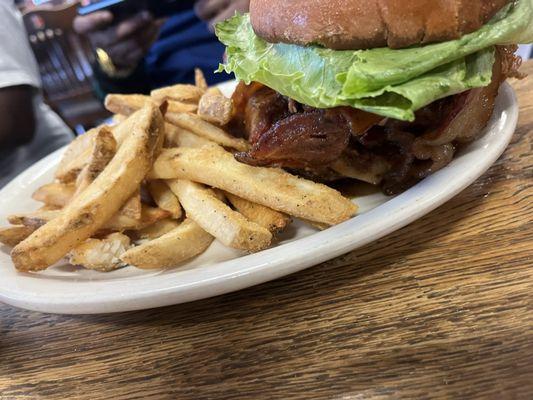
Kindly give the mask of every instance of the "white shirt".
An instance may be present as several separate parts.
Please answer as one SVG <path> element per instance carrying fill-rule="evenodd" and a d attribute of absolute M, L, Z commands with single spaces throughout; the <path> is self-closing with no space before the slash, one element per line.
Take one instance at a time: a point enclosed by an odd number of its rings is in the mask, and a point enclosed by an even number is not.
<path fill-rule="evenodd" d="M 21 15 L 15 6 L 13 0 L 0 0 L 0 88 L 22 85 L 29 85 L 35 88 L 33 103 L 36 122 L 36 130 L 34 138 L 31 143 L 13 148 L 0 148 L 0 189 L 17 175 L 31 165 L 48 154 L 73 140 L 73 134 L 63 121 L 44 103 L 40 90 L 41 84 L 38 67 L 27 38 Z M 0 118 L 3 111 L 0 109 Z"/>

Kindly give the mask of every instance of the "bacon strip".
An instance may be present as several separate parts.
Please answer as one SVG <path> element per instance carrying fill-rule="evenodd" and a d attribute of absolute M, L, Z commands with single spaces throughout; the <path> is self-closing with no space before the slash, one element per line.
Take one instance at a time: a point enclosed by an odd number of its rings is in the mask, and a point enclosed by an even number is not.
<path fill-rule="evenodd" d="M 239 85 L 234 95 L 234 101 L 245 116 L 240 123 L 241 135 L 248 138 L 253 147 L 246 153 L 239 153 L 235 156 L 239 161 L 253 165 L 272 166 L 294 169 L 307 176 L 313 176 L 320 180 L 337 179 L 348 170 L 351 176 L 364 176 L 366 181 L 381 182 L 383 191 L 388 194 L 395 194 L 407 189 L 425 177 L 448 165 L 452 160 L 458 146 L 473 141 L 482 133 L 492 114 L 500 85 L 508 76 L 523 77 L 518 71 L 520 59 L 514 55 L 515 46 L 497 47 L 492 83 L 488 87 L 472 90 L 440 100 L 418 111 L 416 121 L 412 123 L 392 120 L 383 121 L 382 117 L 348 107 L 321 110 L 297 103 L 260 84 Z M 352 162 L 354 168 L 349 168 L 348 161 Z M 339 168 L 339 160 L 343 160 L 342 168 Z"/>
<path fill-rule="evenodd" d="M 246 153 L 240 153 L 236 155 L 238 160 L 252 165 L 264 165 L 279 166 L 289 168 L 305 168 L 330 164 L 340 157 L 348 145 L 350 133 L 347 123 L 340 113 L 315 111 L 308 113 L 294 114 L 277 122 L 266 132 L 258 137 L 251 150 Z"/>

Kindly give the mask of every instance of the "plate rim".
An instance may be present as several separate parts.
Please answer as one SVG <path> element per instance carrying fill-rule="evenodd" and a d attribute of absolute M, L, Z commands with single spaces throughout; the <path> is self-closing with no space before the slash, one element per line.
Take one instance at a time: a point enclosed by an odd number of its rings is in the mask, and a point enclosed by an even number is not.
<path fill-rule="evenodd" d="M 439 179 L 451 165 L 431 176 L 407 191 L 379 206 L 330 229 L 257 253 L 186 271 L 180 271 L 180 282 L 169 282 L 168 275 L 163 274 L 132 279 L 127 277 L 122 279 L 72 282 L 65 283 L 73 290 L 48 296 L 36 292 L 30 293 L 10 288 L 0 280 L 0 301 L 13 306 L 41 312 L 64 314 L 98 314 L 131 311 L 184 303 L 224 294 L 259 284 L 297 272 L 354 250 L 404 227 L 437 208 L 466 188 L 490 168 L 505 150 L 512 137 L 518 122 L 519 109 L 515 92 L 509 84 L 505 82 L 500 91 L 496 107 L 503 107 L 499 116 L 493 116 L 493 130 L 486 133 L 485 137 L 496 131 L 502 135 L 485 146 L 489 151 L 483 163 L 477 164 L 451 183 L 451 188 L 443 193 L 431 193 L 433 186 L 438 186 Z M 0 196 L 10 190 L 23 190 L 22 181 L 28 176 L 33 176 L 65 149 L 60 149 L 33 165 L 0 190 Z M 83 293 L 72 303 L 72 294 L 76 288 L 85 290 L 97 281 L 100 292 L 96 296 Z M 383 213 L 389 216 L 376 223 L 374 215 Z M 237 261 L 246 266 L 231 270 Z M 365 236 L 356 233 L 365 229 Z M 308 250 L 307 254 L 301 255 L 302 250 Z"/>

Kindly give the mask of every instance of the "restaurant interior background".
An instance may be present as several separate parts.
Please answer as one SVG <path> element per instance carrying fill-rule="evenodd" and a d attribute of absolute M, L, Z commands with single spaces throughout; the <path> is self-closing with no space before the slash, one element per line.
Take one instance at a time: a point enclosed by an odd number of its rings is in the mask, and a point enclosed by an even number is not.
<path fill-rule="evenodd" d="M 45 100 L 78 135 L 87 129 L 94 126 L 110 116 L 94 93 L 92 85 L 93 74 L 92 65 L 94 61 L 94 51 L 86 38 L 75 33 L 72 26 L 79 6 L 81 2 L 73 0 L 21 0 L 16 3 L 22 13 L 30 44 L 38 62 Z"/>

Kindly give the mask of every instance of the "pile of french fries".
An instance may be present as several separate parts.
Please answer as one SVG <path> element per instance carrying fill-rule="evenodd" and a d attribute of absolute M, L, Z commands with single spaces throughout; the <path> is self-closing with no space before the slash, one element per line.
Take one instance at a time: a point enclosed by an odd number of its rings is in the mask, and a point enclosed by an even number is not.
<path fill-rule="evenodd" d="M 232 118 L 234 109 L 231 99 L 227 98 L 216 88 L 208 88 L 203 75 L 198 70 L 195 85 L 177 85 L 156 90 L 149 95 L 109 95 L 106 100 L 106 108 L 115 114 L 113 125 L 98 127 L 75 139 L 68 147 L 55 173 L 55 180 L 37 189 L 32 197 L 43 204 L 37 211 L 8 216 L 11 226 L 0 229 L 0 242 L 12 248 L 11 255 L 14 265 L 19 271 L 41 271 L 64 259 L 72 264 L 99 271 L 110 271 L 128 265 L 144 269 L 172 268 L 204 252 L 215 239 L 227 246 L 249 252 L 256 252 L 271 246 L 277 234 L 287 228 L 294 216 L 322 229 L 343 222 L 356 214 L 357 208 L 351 201 L 327 186 L 303 179 L 277 168 L 253 167 L 236 161 L 232 152 L 248 150 L 247 141 L 229 135 L 223 128 Z"/>

